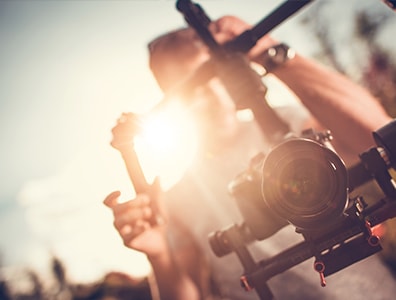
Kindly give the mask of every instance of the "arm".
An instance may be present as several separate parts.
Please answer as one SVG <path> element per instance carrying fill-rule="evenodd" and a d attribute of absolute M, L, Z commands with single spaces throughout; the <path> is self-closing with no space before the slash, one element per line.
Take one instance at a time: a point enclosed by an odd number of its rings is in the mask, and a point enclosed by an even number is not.
<path fill-rule="evenodd" d="M 152 215 L 152 211 L 150 205 L 150 197 L 146 194 L 139 194 L 135 199 L 122 203 L 118 203 L 119 192 L 113 192 L 104 200 L 104 204 L 112 209 L 114 217 L 114 225 L 121 237 L 125 246 L 131 249 L 145 253 L 152 267 L 161 299 L 170 299 L 174 300 L 183 299 L 200 299 L 200 294 L 199 289 L 186 271 L 186 266 L 189 262 L 175 259 L 178 255 L 172 252 L 166 235 L 167 225 L 163 222 L 152 227 L 148 221 Z"/>
<path fill-rule="evenodd" d="M 131 249 L 144 253 L 151 264 L 161 299 L 199 299 L 200 293 L 205 294 L 202 283 L 198 280 L 196 275 L 201 270 L 197 267 L 193 268 L 192 265 L 198 261 L 198 253 L 191 259 L 182 252 L 193 253 L 190 249 L 180 249 L 174 250 L 170 247 L 167 234 L 168 230 L 167 222 L 163 221 L 168 217 L 163 204 L 164 195 L 157 177 L 152 186 L 146 182 L 139 163 L 133 153 L 127 149 L 133 146 L 133 137 L 138 127 L 139 119 L 132 113 L 123 113 L 119 119 L 116 125 L 112 130 L 113 137 L 111 145 L 122 153 L 126 163 L 128 171 L 137 194 L 135 199 L 123 203 L 119 203 L 120 192 L 113 192 L 106 197 L 103 203 L 112 210 L 114 218 L 114 225 L 122 239 L 125 246 Z M 188 247 L 196 246 L 193 242 L 189 240 Z M 187 240 L 189 235 L 184 234 L 183 239 Z"/>
<path fill-rule="evenodd" d="M 375 144 L 372 135 L 372 131 L 376 130 L 388 123 L 391 119 L 377 100 L 365 89 L 346 77 L 315 62 L 296 54 L 296 57 L 290 60 L 283 65 L 273 71 L 273 74 L 286 84 L 296 95 L 304 105 L 321 124 L 326 128 L 330 129 L 336 141 L 342 145 L 344 149 L 347 149 L 356 155 L 366 150 Z"/>
<path fill-rule="evenodd" d="M 365 89 L 345 76 L 314 61 L 297 54 L 294 58 L 272 71 L 275 76 L 288 86 L 311 113 L 313 117 L 310 121 L 311 124 L 331 130 L 334 139 L 333 143 L 339 153 L 346 161 L 357 160 L 357 155 L 374 145 L 374 141 L 372 137 L 372 132 L 388 123 L 391 119 L 380 104 L 378 100 Z M 251 26 L 238 18 L 231 16 L 224 16 L 210 25 L 217 39 L 220 43 L 230 40 L 251 27 Z M 257 41 L 255 46 L 248 53 L 249 58 L 256 62 L 260 63 L 262 53 L 268 48 L 279 43 L 270 36 L 266 35 Z"/>
<path fill-rule="evenodd" d="M 198 288 L 189 276 L 185 272 L 181 270 L 180 265 L 176 260 L 168 247 L 166 248 L 168 249 L 159 255 L 153 256 L 148 256 L 148 259 L 151 264 L 156 280 L 161 299 L 196 299 L 200 299 Z"/>

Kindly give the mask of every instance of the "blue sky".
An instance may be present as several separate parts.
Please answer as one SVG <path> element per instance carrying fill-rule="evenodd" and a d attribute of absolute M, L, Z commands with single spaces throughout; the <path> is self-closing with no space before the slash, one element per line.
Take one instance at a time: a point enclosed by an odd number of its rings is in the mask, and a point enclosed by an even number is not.
<path fill-rule="evenodd" d="M 0 188 L 0 246 L 6 249 L 3 259 L 10 264 L 29 263 L 49 249 L 64 256 L 67 261 L 97 265 L 99 273 L 113 267 L 129 267 L 124 257 L 131 257 L 113 231 L 110 216 L 101 203 L 106 193 L 119 188 L 130 189 L 122 162 L 115 150 L 110 147 L 111 128 L 122 111 L 144 111 L 163 97 L 147 67 L 146 42 L 165 31 L 185 25 L 183 18 L 175 8 L 175 2 L 170 0 L 86 1 L 21 1 L 0 1 L 0 134 L 2 141 L 0 152 L 1 175 Z M 283 1 L 267 0 L 207 0 L 199 2 L 212 19 L 228 14 L 237 15 L 253 25 Z M 311 54 L 317 46 L 305 28 L 298 26 L 295 18 L 291 18 L 274 31 L 274 36 L 289 43 L 305 54 Z M 378 7 L 379 0 L 353 1 L 329 0 L 329 14 L 339 13 L 339 19 L 330 21 L 336 31 L 347 27 L 352 7 L 357 4 Z M 119 259 L 107 259 L 107 264 L 98 266 L 98 262 L 117 255 Z M 101 249 L 104 237 L 111 248 Z"/>

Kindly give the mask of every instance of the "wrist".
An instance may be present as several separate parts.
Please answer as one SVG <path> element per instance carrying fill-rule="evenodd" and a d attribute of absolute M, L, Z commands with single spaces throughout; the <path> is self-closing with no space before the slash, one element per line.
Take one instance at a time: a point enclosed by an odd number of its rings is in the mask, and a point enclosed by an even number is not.
<path fill-rule="evenodd" d="M 296 54 L 295 50 L 291 48 L 285 43 L 278 43 L 268 48 L 263 52 L 256 57 L 255 61 L 261 65 L 265 70 L 264 75 L 272 72 L 294 58 Z"/>
<path fill-rule="evenodd" d="M 161 247 L 159 247 L 154 251 L 148 251 L 145 253 L 147 258 L 149 262 L 154 263 L 164 264 L 168 264 L 173 260 L 171 251 L 170 246 L 165 239 Z"/>
<path fill-rule="evenodd" d="M 169 252 L 163 252 L 165 253 L 151 254 L 146 254 L 147 259 L 148 261 L 151 265 L 153 269 L 153 270 L 164 269 L 168 269 L 173 267 L 174 263 L 173 259 Z"/>

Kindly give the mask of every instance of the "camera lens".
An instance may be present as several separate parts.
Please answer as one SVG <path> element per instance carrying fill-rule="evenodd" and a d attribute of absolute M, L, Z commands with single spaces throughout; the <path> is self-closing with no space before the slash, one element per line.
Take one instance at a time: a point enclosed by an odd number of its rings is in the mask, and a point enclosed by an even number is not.
<path fill-rule="evenodd" d="M 322 229 L 334 223 L 343 213 L 346 207 L 348 199 L 347 190 L 347 171 L 343 162 L 332 150 L 310 139 L 290 139 L 277 146 L 267 156 L 263 165 L 263 174 L 262 191 L 265 202 L 274 212 L 298 228 L 305 230 L 313 230 Z"/>
<path fill-rule="evenodd" d="M 333 165 L 330 164 L 326 161 L 316 161 L 311 159 L 301 158 L 302 159 L 294 160 L 285 165 L 281 171 L 279 177 L 281 184 L 279 188 L 279 195 L 284 199 L 288 199 L 287 203 L 293 211 L 301 211 L 301 213 L 318 210 L 321 205 L 323 205 L 322 200 L 328 198 L 327 196 L 336 188 L 334 180 L 327 180 L 331 179 L 335 170 Z"/>

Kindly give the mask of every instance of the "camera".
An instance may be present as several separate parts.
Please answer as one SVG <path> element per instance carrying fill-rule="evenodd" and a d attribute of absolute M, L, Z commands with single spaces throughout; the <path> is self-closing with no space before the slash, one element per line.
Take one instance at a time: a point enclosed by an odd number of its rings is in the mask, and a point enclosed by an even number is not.
<path fill-rule="evenodd" d="M 235 252 L 244 269 L 240 278 L 241 284 L 246 290 L 255 289 L 261 299 L 274 299 L 267 282 L 272 277 L 314 257 L 314 270 L 318 272 L 321 285 L 326 286 L 325 277 L 382 250 L 379 237 L 374 234 L 373 227 L 396 216 L 396 184 L 391 175 L 391 169 L 396 170 L 396 119 L 373 133 L 376 145 L 359 155 L 360 163 L 347 168 L 332 146 L 330 132 L 305 131 L 299 136 L 291 136 L 288 124 L 276 114 L 266 101 L 266 88 L 257 73 L 253 72 L 245 59 L 240 54 L 247 53 L 259 39 L 312 1 L 308 0 L 286 1 L 250 29 L 223 45 L 219 45 L 210 33 L 207 26 L 210 19 L 200 5 L 188 0 L 177 0 L 177 8 L 209 49 L 211 54 L 211 60 L 196 71 L 183 85 L 182 92 L 198 85 L 217 74 L 238 108 L 250 108 L 263 134 L 274 147 L 267 153 L 260 153 L 251 159 L 249 167 L 236 176 L 229 184 L 229 190 L 243 216 L 243 222 L 232 224 L 209 234 L 209 245 L 218 258 Z M 248 248 L 249 244 L 267 239 L 286 226 L 294 226 L 296 233 L 303 237 L 303 241 L 271 257 L 256 262 Z M 360 193 L 362 187 L 373 182 L 378 186 L 382 193 L 374 202 L 367 200 L 365 193 Z"/>
<path fill-rule="evenodd" d="M 245 223 L 241 231 L 247 242 L 266 239 L 288 224 L 293 224 L 298 232 L 312 233 L 324 230 L 329 227 L 343 217 L 348 201 L 347 170 L 343 161 L 335 152 L 330 142 L 331 136 L 329 132 L 318 133 L 310 129 L 303 132 L 300 137 L 288 137 L 266 155 L 260 153 L 252 159 L 249 168 L 240 174 L 230 183 L 229 188 L 231 194 L 236 201 L 238 207 L 245 219 Z M 221 231 L 210 235 L 210 242 L 213 250 L 219 257 L 231 252 L 221 238 Z"/>
<path fill-rule="evenodd" d="M 373 233 L 372 227 L 396 216 L 396 184 L 391 175 L 391 170 L 396 168 L 396 119 L 372 134 L 377 145 L 360 154 L 360 162 L 352 167 L 347 168 L 342 159 L 334 150 L 331 143 L 332 138 L 330 132 L 316 132 L 311 129 L 305 131 L 299 136 L 289 136 L 273 147 L 267 154 L 261 153 L 251 159 L 249 167 L 234 178 L 229 185 L 229 189 L 243 217 L 242 224 L 232 224 L 226 228 L 210 233 L 209 243 L 213 252 L 219 257 L 235 252 L 245 269 L 241 277 L 242 286 L 247 290 L 255 288 L 262 299 L 272 299 L 271 291 L 265 282 L 272 277 L 314 256 L 314 268 L 320 275 L 321 286 L 325 286 L 325 277 L 332 274 L 381 250 L 380 238 Z M 296 234 L 302 234 L 303 242 L 291 247 L 276 255 L 258 262 L 254 261 L 247 247 L 250 243 L 267 239 L 284 227 L 290 225 L 295 227 Z M 363 195 L 352 196 L 359 188 L 369 182 L 375 182 L 382 190 L 382 198 L 368 204 Z"/>

